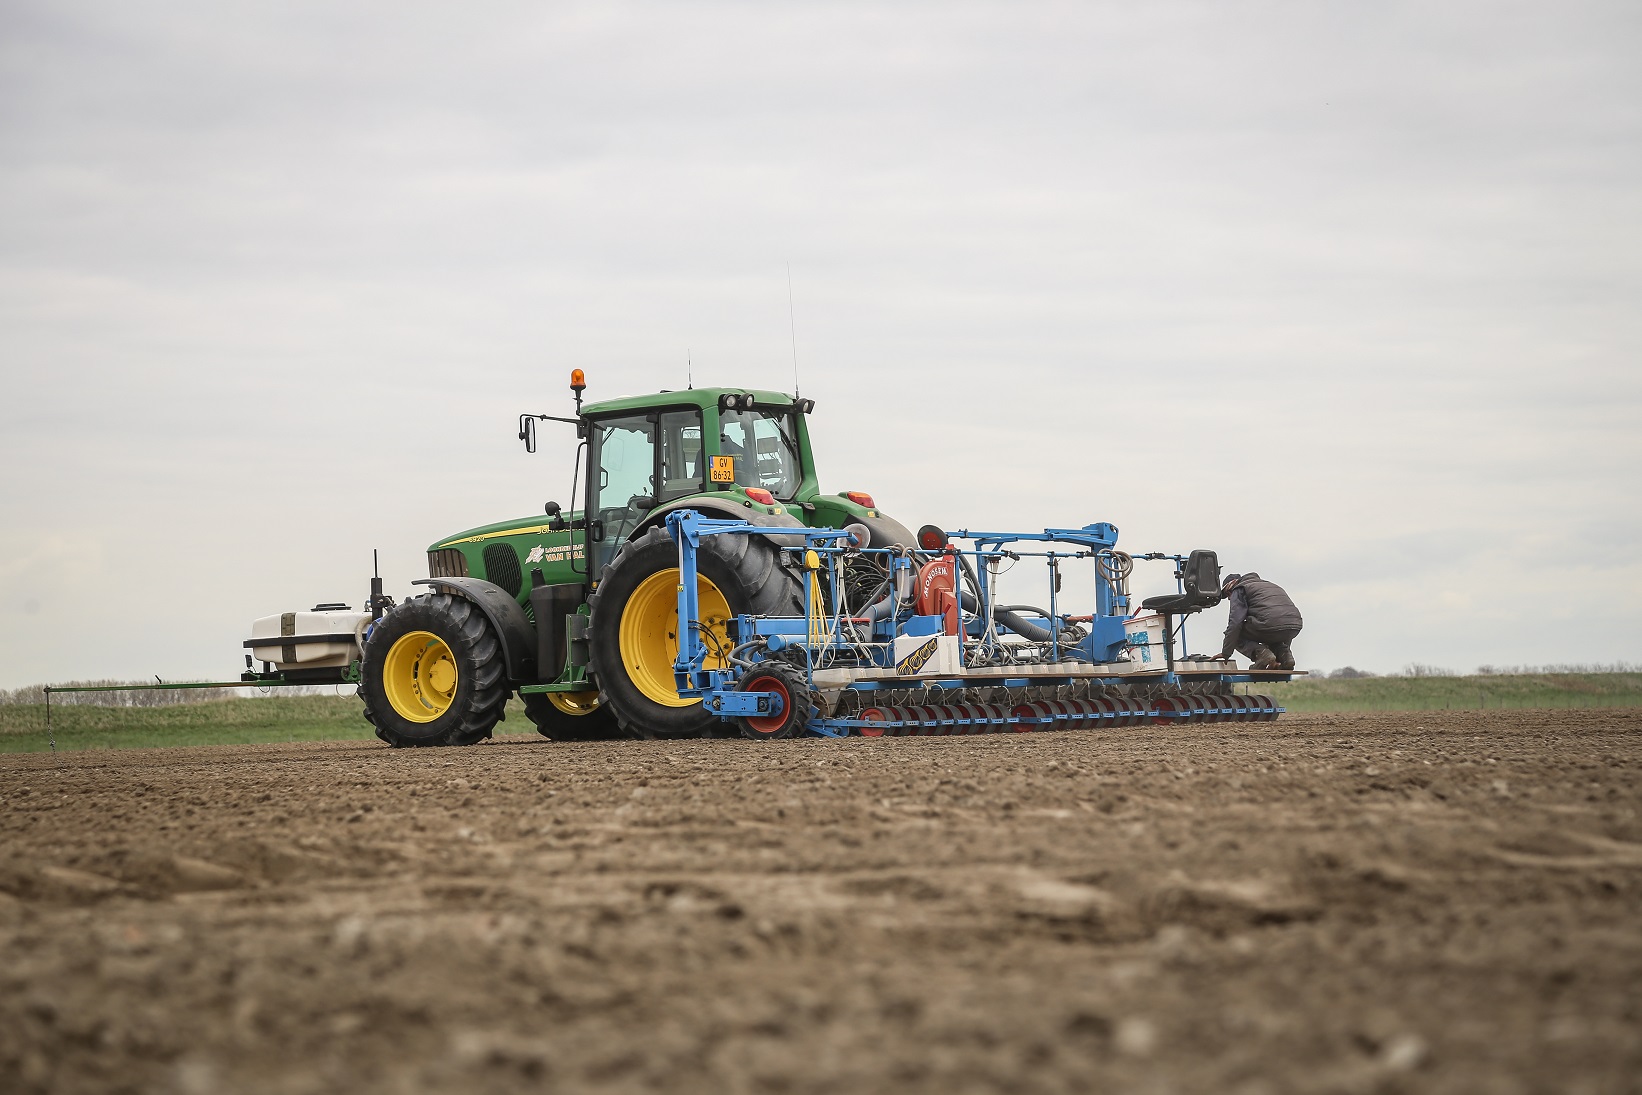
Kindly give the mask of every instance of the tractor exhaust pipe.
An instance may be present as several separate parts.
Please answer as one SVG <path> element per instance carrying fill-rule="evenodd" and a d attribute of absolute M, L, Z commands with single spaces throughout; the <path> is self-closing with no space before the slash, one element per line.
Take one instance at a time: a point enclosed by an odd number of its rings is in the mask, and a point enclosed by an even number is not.
<path fill-rule="evenodd" d="M 373 548 L 373 576 L 370 583 L 370 595 L 369 608 L 372 623 L 379 621 L 384 612 L 387 601 L 384 595 L 383 581 L 379 571 L 378 551 Z"/>

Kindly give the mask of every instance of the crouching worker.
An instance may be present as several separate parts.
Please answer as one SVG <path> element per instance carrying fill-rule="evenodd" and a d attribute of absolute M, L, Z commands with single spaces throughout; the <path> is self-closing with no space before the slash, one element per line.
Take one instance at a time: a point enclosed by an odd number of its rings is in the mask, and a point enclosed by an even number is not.
<path fill-rule="evenodd" d="M 1235 574 L 1228 575 L 1222 585 L 1222 596 L 1229 600 L 1229 617 L 1221 654 L 1222 659 L 1230 658 L 1234 649 L 1252 661 L 1252 670 L 1293 669 L 1296 665 L 1291 643 L 1302 630 L 1303 620 L 1295 604 L 1281 587 L 1260 578 L 1256 572 L 1245 575 Z"/>

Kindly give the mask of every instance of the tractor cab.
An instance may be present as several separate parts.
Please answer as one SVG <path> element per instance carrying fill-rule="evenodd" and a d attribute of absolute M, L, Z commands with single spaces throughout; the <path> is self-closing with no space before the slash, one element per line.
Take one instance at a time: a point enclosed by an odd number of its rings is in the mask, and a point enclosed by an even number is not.
<path fill-rule="evenodd" d="M 813 403 L 772 392 L 745 392 L 720 389 L 695 389 L 588 405 L 581 413 L 589 451 L 585 503 L 589 575 L 594 584 L 615 553 L 636 532 L 659 523 L 666 512 L 685 503 L 754 521 L 786 517 L 791 506 L 818 492 L 804 416 Z M 769 523 L 800 524 L 797 518 Z"/>

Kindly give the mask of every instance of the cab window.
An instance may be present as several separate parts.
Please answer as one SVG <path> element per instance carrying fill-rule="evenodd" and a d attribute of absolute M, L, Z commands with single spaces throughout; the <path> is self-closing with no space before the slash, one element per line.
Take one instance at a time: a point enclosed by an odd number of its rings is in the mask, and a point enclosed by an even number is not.
<path fill-rule="evenodd" d="M 662 442 L 660 490 L 657 495 L 658 503 L 703 491 L 701 428 L 700 412 L 695 411 L 672 411 L 663 413 L 658 417 Z"/>
<path fill-rule="evenodd" d="M 655 426 L 648 416 L 606 420 L 597 424 L 596 455 L 598 467 L 597 508 L 603 514 L 611 510 L 626 508 L 634 497 L 654 495 L 654 442 Z"/>
<path fill-rule="evenodd" d="M 790 500 L 800 486 L 800 460 L 792 415 L 755 411 L 723 411 L 720 417 L 719 452 L 734 459 L 734 482 L 741 486 L 763 487 L 782 500 Z"/>

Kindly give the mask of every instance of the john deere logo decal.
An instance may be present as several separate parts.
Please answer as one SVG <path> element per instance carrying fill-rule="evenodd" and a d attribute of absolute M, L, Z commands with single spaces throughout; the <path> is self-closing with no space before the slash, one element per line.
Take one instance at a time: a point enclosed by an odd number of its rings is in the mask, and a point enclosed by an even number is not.
<path fill-rule="evenodd" d="M 935 653 L 938 647 L 937 638 L 933 637 L 916 648 L 896 664 L 896 673 L 902 675 L 916 674 L 921 671 Z"/>

